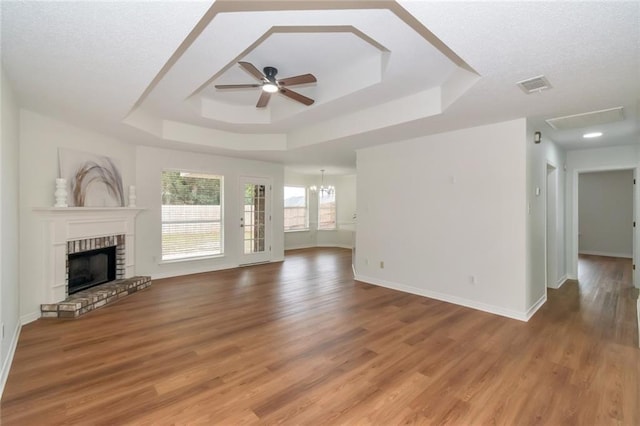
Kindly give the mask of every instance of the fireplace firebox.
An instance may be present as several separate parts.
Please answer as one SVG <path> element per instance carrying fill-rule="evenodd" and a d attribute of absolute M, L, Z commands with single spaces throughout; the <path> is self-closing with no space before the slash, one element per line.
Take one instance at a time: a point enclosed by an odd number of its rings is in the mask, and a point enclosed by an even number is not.
<path fill-rule="evenodd" d="M 70 254 L 68 256 L 68 293 L 72 294 L 91 287 L 107 282 L 112 281 L 116 279 L 116 245 L 107 247 Z"/>

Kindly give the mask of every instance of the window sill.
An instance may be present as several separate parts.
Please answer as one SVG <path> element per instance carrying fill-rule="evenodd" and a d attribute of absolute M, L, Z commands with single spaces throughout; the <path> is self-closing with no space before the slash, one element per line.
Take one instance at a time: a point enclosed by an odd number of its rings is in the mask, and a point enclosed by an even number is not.
<path fill-rule="evenodd" d="M 288 233 L 293 233 L 304 232 L 308 232 L 311 230 L 308 228 L 304 229 L 300 229 L 290 230 L 286 230 L 283 232 Z"/>
<path fill-rule="evenodd" d="M 195 261 L 215 259 L 224 258 L 224 254 L 221 254 L 217 255 L 201 256 L 167 260 L 161 260 L 157 263 L 158 265 L 179 263 Z"/>

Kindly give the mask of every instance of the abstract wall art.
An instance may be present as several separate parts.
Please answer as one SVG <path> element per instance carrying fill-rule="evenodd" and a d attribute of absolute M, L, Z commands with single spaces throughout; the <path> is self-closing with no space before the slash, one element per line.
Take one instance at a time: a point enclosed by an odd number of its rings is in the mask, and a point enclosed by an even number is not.
<path fill-rule="evenodd" d="M 125 201 L 122 178 L 118 161 L 112 158 L 74 150 L 59 148 L 59 161 L 60 177 L 67 180 L 69 189 L 68 203 L 69 207 L 124 207 Z"/>

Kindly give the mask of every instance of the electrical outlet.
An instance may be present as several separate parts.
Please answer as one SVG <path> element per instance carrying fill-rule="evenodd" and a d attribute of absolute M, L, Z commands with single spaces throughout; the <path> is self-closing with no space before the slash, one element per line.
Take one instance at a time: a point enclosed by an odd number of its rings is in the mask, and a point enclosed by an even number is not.
<path fill-rule="evenodd" d="M 380 269 L 384 269 L 384 261 L 380 261 Z"/>
<path fill-rule="evenodd" d="M 477 284 L 477 280 L 475 276 L 473 275 L 472 274 L 469 278 L 469 282 L 472 286 L 473 285 Z"/>
<path fill-rule="evenodd" d="M 369 265 L 369 260 L 367 259 L 365 259 L 365 265 Z"/>

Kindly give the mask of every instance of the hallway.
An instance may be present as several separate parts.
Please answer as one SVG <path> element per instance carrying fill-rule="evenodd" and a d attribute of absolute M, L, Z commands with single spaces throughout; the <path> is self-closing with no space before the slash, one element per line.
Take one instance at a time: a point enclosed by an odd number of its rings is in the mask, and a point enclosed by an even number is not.
<path fill-rule="evenodd" d="M 583 330 L 591 336 L 621 345 L 638 347 L 638 327 L 636 307 L 638 296 L 638 290 L 632 285 L 632 259 L 585 255 L 579 255 L 579 281 L 569 281 L 559 290 L 550 290 L 548 305 L 553 307 L 556 314 L 560 314 L 562 305 L 573 316 L 571 320 L 577 329 Z"/>

